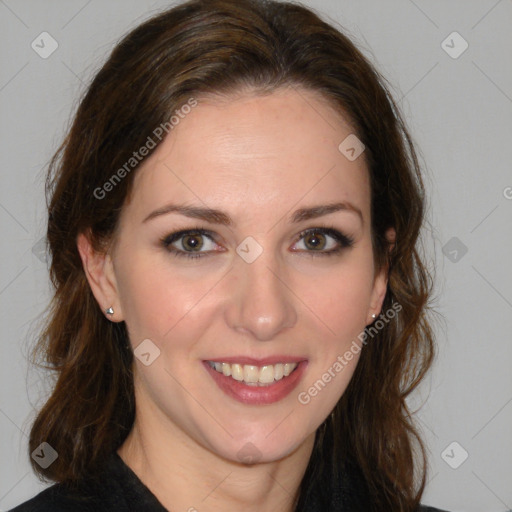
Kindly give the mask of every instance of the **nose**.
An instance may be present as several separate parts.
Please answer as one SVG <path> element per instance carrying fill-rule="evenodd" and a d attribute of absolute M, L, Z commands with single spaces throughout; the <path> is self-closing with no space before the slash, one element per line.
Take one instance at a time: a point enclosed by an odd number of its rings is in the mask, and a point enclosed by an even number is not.
<path fill-rule="evenodd" d="M 248 263 L 241 258 L 237 258 L 234 269 L 230 274 L 230 282 L 229 299 L 225 312 L 226 321 L 230 328 L 242 333 L 251 335 L 255 339 L 261 341 L 268 341 L 273 339 L 282 331 L 293 327 L 297 320 L 297 312 L 294 300 L 295 297 L 287 281 L 287 277 L 282 265 L 271 255 L 271 251 L 264 251 L 253 263 Z"/>

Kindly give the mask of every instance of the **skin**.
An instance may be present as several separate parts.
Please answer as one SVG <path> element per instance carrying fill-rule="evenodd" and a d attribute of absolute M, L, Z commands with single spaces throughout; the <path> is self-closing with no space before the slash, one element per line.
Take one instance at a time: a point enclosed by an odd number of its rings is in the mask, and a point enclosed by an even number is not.
<path fill-rule="evenodd" d="M 101 309 L 115 308 L 111 321 L 125 321 L 133 348 L 147 338 L 159 348 L 161 354 L 147 367 L 134 358 L 136 417 L 134 428 L 118 453 L 165 506 L 171 510 L 226 511 L 291 511 L 312 450 L 315 431 L 328 416 L 347 387 L 358 361 L 359 353 L 306 406 L 298 402 L 298 394 L 308 389 L 349 347 L 381 307 L 387 284 L 386 272 L 375 270 L 371 243 L 370 190 L 364 155 L 350 162 L 337 148 L 352 131 L 347 121 L 312 91 L 287 88 L 262 97 L 249 91 L 229 98 L 199 98 L 199 105 L 188 114 L 137 171 L 131 197 L 123 209 L 114 242 L 106 254 L 94 252 L 85 234 L 77 240 L 87 277 Z M 264 357 L 287 354 L 309 362 L 300 384 L 287 397 L 271 405 L 247 405 L 234 400 L 219 389 L 201 362 L 228 356 Z M 171 232 L 201 227 L 214 232 L 214 241 L 202 237 L 208 256 L 191 260 L 174 256 L 160 241 Z M 353 245 L 334 255 L 322 256 L 299 235 L 302 230 L 329 226 L 353 238 Z M 172 202 L 219 209 L 231 215 L 233 226 L 226 226 L 170 213 L 144 221 L 148 214 Z M 347 209 L 295 224 L 289 221 L 295 209 L 342 201 L 353 206 L 361 215 Z M 261 255 L 250 265 L 236 253 L 237 246 L 249 235 L 264 249 Z M 242 464 L 237 453 L 250 442 L 259 459 L 256 464 Z M 324 252 L 339 244 L 327 235 Z M 174 246 L 184 250 L 179 240 Z"/>

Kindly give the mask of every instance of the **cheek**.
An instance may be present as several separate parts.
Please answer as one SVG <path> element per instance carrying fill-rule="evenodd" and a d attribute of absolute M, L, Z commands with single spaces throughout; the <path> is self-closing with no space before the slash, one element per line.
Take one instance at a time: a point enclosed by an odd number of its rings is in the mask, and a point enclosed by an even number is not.
<path fill-rule="evenodd" d="M 319 322 L 324 324 L 336 339 L 357 335 L 365 326 L 372 293 L 373 275 L 373 269 L 372 264 L 366 264 L 362 263 L 355 265 L 340 266 L 335 270 L 315 279 L 314 284 L 305 280 L 301 285 L 299 296 L 317 317 Z"/>
<path fill-rule="evenodd" d="M 149 338 L 160 344 L 181 330 L 186 324 L 188 332 L 199 325 L 199 318 L 203 321 L 207 317 L 208 301 L 204 299 L 213 284 L 207 279 L 198 279 L 193 281 L 177 272 L 176 268 L 148 255 L 142 254 L 138 257 L 133 255 L 128 259 L 122 260 L 118 266 L 118 288 L 123 314 L 133 346 L 140 340 Z"/>

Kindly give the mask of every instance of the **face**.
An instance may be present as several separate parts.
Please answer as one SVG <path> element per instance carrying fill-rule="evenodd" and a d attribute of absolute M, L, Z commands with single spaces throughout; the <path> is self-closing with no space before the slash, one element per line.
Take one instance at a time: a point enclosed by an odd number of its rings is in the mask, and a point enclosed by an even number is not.
<path fill-rule="evenodd" d="M 363 154 L 351 162 L 337 147 L 352 132 L 348 123 L 311 91 L 286 89 L 264 96 L 248 94 L 229 99 L 203 99 L 178 125 L 136 173 L 132 194 L 122 212 L 115 243 L 104 267 L 109 285 L 92 285 L 101 305 L 114 305 L 115 321 L 125 321 L 136 356 L 134 366 L 138 418 L 147 414 L 159 429 L 180 430 L 195 444 L 235 462 L 247 456 L 264 461 L 279 460 L 294 451 L 311 436 L 332 410 L 349 383 L 360 355 L 354 349 L 352 359 L 342 358 L 375 313 L 379 313 L 386 286 L 384 272 L 376 272 L 372 254 L 369 180 Z"/>

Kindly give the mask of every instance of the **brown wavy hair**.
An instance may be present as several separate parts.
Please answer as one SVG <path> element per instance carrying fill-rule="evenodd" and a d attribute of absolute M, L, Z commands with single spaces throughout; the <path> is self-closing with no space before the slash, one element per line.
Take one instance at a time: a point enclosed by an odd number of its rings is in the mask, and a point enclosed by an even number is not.
<path fill-rule="evenodd" d="M 372 240 L 377 267 L 388 266 L 389 282 L 382 310 L 387 312 L 395 302 L 403 308 L 364 348 L 352 379 L 333 412 L 317 431 L 314 449 L 301 485 L 298 511 L 313 491 L 328 500 L 328 481 L 333 481 L 347 460 L 353 460 L 363 475 L 377 511 L 414 511 L 424 490 L 426 470 L 425 450 L 405 400 L 426 374 L 434 358 L 434 341 L 428 318 L 431 279 L 417 247 L 424 218 L 424 192 L 418 159 L 402 118 L 382 78 L 346 35 L 305 7 L 287 2 L 247 0 L 191 0 L 157 15 L 135 28 L 119 42 L 82 97 L 67 137 L 51 161 L 47 181 L 48 215 L 47 237 L 51 256 L 50 276 L 55 289 L 46 324 L 35 349 L 34 359 L 55 372 L 55 386 L 31 428 L 29 452 L 46 441 L 58 452 L 58 459 L 45 470 L 31 460 L 34 469 L 43 479 L 71 483 L 95 472 L 110 454 L 122 444 L 133 424 L 135 412 L 132 367 L 133 359 L 124 322 L 114 324 L 104 317 L 88 285 L 76 244 L 78 234 L 88 232 L 96 250 L 104 250 L 114 235 L 122 207 L 130 192 L 137 166 L 99 200 L 97 191 L 133 156 L 133 152 L 146 144 L 149 135 L 192 97 L 200 99 L 202 94 L 233 94 L 247 89 L 264 95 L 284 86 L 318 92 L 343 116 L 349 119 L 363 144 L 371 185 Z M 396 230 L 396 241 L 391 251 L 384 235 L 390 226 Z"/>

